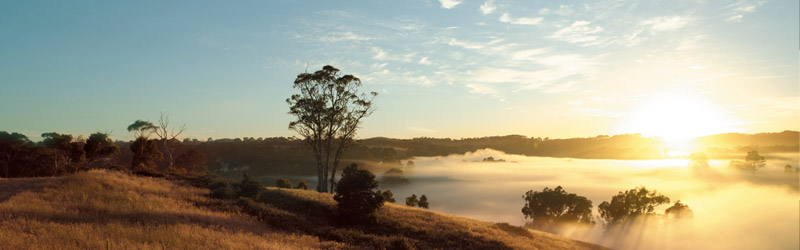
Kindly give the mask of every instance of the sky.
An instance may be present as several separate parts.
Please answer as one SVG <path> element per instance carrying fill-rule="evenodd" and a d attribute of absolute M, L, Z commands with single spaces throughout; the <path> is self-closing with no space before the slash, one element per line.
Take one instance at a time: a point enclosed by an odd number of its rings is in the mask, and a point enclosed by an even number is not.
<path fill-rule="evenodd" d="M 798 1 L 505 1 L 501 0 L 315 1 L 1 1 L 0 11 L 0 131 L 21 132 L 36 140 L 43 131 L 85 135 L 106 131 L 119 140 L 133 137 L 124 129 L 136 119 L 157 120 L 161 112 L 168 114 L 174 124 L 186 124 L 185 138 L 275 137 L 296 135 L 287 128 L 291 119 L 285 99 L 297 92 L 291 86 L 297 74 L 330 65 L 362 79 L 364 92 L 378 91 L 375 114 L 365 119 L 357 137 L 445 137 L 458 138 L 513 134 L 559 138 L 631 133 L 653 136 L 682 134 L 699 135 L 726 132 L 774 132 L 800 129 Z"/>

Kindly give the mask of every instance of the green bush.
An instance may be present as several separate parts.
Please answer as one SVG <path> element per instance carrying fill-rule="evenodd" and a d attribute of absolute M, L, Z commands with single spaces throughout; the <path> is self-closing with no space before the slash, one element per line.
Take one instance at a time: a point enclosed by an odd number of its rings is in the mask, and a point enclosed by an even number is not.
<path fill-rule="evenodd" d="M 230 182 L 224 181 L 223 182 L 219 182 L 213 183 L 211 187 L 210 186 L 211 192 L 210 196 L 213 198 L 222 199 L 231 199 L 236 197 L 236 192 Z"/>
<path fill-rule="evenodd" d="M 417 205 L 422 208 L 428 209 L 429 207 L 428 199 L 426 195 L 423 194 L 419 199 L 418 203 Z"/>
<path fill-rule="evenodd" d="M 292 184 L 291 183 L 288 179 L 284 178 L 282 178 L 276 181 L 276 187 L 281 188 L 286 188 L 290 189 L 292 188 Z"/>
<path fill-rule="evenodd" d="M 263 190 L 261 183 L 251 178 L 248 174 L 244 174 L 244 178 L 242 180 L 239 185 L 239 190 L 238 195 L 241 197 L 245 197 L 250 198 L 257 201 L 260 197 Z"/>
<path fill-rule="evenodd" d="M 309 189 L 309 187 L 306 181 L 304 180 L 300 180 L 297 185 L 296 188 L 296 189 L 300 189 L 307 190 Z"/>
<path fill-rule="evenodd" d="M 418 199 L 416 195 L 417 194 L 412 194 L 411 196 L 406 198 L 406 205 L 413 207 L 418 205 L 419 200 Z"/>
<path fill-rule="evenodd" d="M 393 195 L 392 191 L 387 189 L 388 190 L 383 191 L 382 194 L 384 201 L 387 202 L 395 203 L 396 201 L 394 197 L 393 199 Z"/>
<path fill-rule="evenodd" d="M 373 174 L 366 170 L 358 169 L 355 163 L 343 169 L 341 180 L 336 185 L 336 192 L 333 199 L 337 201 L 337 211 L 341 219 L 345 222 L 355 224 L 360 224 L 375 221 L 374 212 L 383 205 L 383 199 L 382 195 L 379 191 L 375 191 L 378 185 Z"/>

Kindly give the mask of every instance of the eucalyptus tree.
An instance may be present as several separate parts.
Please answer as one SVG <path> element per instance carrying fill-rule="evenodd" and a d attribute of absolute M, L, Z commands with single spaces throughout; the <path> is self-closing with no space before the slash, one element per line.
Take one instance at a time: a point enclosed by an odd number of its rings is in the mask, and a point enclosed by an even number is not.
<path fill-rule="evenodd" d="M 347 147 L 352 143 L 358 129 L 362 123 L 362 119 L 371 115 L 374 110 L 373 101 L 377 93 L 359 93 L 358 89 L 361 85 L 361 80 L 353 75 L 340 75 L 338 69 L 328 65 L 313 73 L 299 73 L 292 86 L 301 92 L 292 96 L 286 100 L 290 108 L 289 114 L 295 116 L 296 120 L 290 122 L 289 128 L 301 135 L 312 150 L 315 158 L 319 184 L 317 188 L 319 192 L 333 192 L 336 174 L 342 155 Z"/>

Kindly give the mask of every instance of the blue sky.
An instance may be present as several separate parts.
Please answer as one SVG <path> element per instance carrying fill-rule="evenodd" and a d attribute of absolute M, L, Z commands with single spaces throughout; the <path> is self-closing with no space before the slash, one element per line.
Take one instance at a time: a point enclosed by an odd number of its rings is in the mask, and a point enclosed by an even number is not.
<path fill-rule="evenodd" d="M 169 114 L 174 123 L 187 123 L 187 137 L 202 138 L 291 136 L 286 98 L 295 92 L 290 86 L 298 72 L 318 70 L 327 63 L 363 79 L 362 90 L 379 92 L 376 112 L 365 121 L 360 137 L 384 136 L 407 138 L 425 136 L 454 138 L 512 134 L 547 137 L 568 137 L 640 132 L 650 136 L 680 133 L 696 135 L 723 132 L 763 132 L 800 129 L 798 1 L 451 1 L 422 0 L 418 1 L 371 1 L 339 3 L 332 1 L 155 1 L 5 1 L 0 4 L 0 130 L 22 132 L 32 137 L 48 131 L 85 135 L 98 131 L 111 132 L 115 138 L 130 139 L 125 127 L 137 119 L 157 120 L 161 111 Z"/>

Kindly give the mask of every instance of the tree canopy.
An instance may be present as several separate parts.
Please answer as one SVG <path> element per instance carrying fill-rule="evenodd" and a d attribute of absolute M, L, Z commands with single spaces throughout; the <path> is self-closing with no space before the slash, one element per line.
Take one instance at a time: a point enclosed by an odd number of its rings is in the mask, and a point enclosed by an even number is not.
<path fill-rule="evenodd" d="M 652 191 L 648 190 L 644 187 L 639 187 L 619 193 L 611 198 L 611 202 L 603 201 L 598 207 L 601 217 L 609 224 L 613 224 L 642 215 L 647 215 L 654 214 L 654 208 L 662 204 L 670 203 L 670 199 L 666 196 L 659 194 L 654 190 Z"/>
<path fill-rule="evenodd" d="M 564 223 L 573 223 L 594 224 L 591 213 L 592 209 L 592 202 L 585 197 L 572 193 L 567 193 L 561 186 L 557 186 L 554 190 L 546 186 L 542 191 L 537 191 L 529 190 L 522 198 L 526 201 L 522 211 L 526 219 L 531 218 L 533 220 L 528 224 L 537 228 L 546 229 Z"/>
<path fill-rule="evenodd" d="M 368 222 L 374 220 L 374 212 L 383 205 L 384 200 L 380 191 L 375 190 L 378 186 L 375 176 L 367 170 L 359 169 L 355 163 L 343 168 L 341 180 L 337 183 L 334 198 L 338 203 L 337 210 L 341 219 L 347 222 L 354 223 L 359 223 Z"/>

